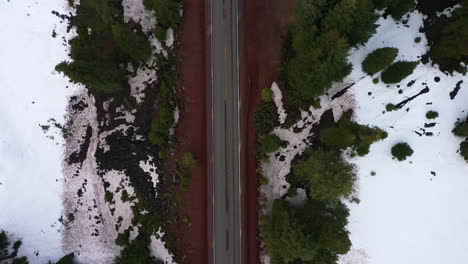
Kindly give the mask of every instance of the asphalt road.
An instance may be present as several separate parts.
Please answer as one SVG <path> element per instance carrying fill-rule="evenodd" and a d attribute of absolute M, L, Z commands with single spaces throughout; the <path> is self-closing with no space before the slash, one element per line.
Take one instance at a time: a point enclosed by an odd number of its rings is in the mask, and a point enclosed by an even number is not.
<path fill-rule="evenodd" d="M 211 130 L 212 136 L 211 140 L 213 164 L 212 172 L 213 178 L 213 260 L 214 264 L 236 264 L 241 263 L 241 198 L 240 171 L 240 124 L 239 115 L 240 111 L 239 88 L 238 27 L 238 0 L 211 0 L 211 41 L 212 115 Z"/>

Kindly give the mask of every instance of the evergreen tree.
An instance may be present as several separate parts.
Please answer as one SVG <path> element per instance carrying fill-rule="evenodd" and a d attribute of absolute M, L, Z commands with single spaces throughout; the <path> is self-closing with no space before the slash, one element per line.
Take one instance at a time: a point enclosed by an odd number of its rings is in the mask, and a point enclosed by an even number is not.
<path fill-rule="evenodd" d="M 291 209 L 284 200 L 274 200 L 272 211 L 272 216 L 267 223 L 265 233 L 265 244 L 270 255 L 272 264 L 278 264 L 289 263 L 296 260 L 307 261 L 312 261 L 316 248 L 310 236 L 309 236 L 303 232 L 304 226 L 295 218 Z"/>
<path fill-rule="evenodd" d="M 399 20 L 407 13 L 413 11 L 416 6 L 416 4 L 415 0 L 374 0 L 374 2 L 375 6 L 379 9 L 386 9 L 385 13 L 391 15 L 394 19 L 398 21 Z"/>
<path fill-rule="evenodd" d="M 365 59 L 362 64 L 363 71 L 370 75 L 372 75 L 388 67 L 394 61 L 398 54 L 398 49 L 396 48 L 384 47 L 386 48 L 379 48 L 369 53 Z"/>
<path fill-rule="evenodd" d="M 467 63 L 468 59 L 468 1 L 466 0 L 462 2 L 461 7 L 454 10 L 450 19 L 450 22 L 446 25 L 442 31 L 442 34 L 439 40 L 435 43 L 430 52 L 431 57 L 436 63 L 441 60 L 446 59 L 452 59 L 458 61 L 464 60 Z"/>
<path fill-rule="evenodd" d="M 272 209 L 271 217 L 267 219 L 265 233 L 265 244 L 268 252 L 271 258 L 271 263 L 279 263 L 283 264 L 288 263 L 294 264 L 299 263 L 336 264 L 338 254 L 344 254 L 348 252 L 351 246 L 349 238 L 349 233 L 346 229 L 347 221 L 349 214 L 348 209 L 340 202 L 326 202 L 309 199 L 306 203 L 303 208 L 296 208 L 292 207 L 284 200 L 275 200 Z"/>
<path fill-rule="evenodd" d="M 151 49 L 148 42 L 146 38 L 135 33 L 129 29 L 121 25 L 116 24 L 112 26 L 112 30 L 113 36 L 117 45 L 122 52 L 127 55 L 132 59 L 139 62 L 146 62 L 151 55 Z"/>
<path fill-rule="evenodd" d="M 377 26 L 376 23 L 378 16 L 374 11 L 374 6 L 371 0 L 342 0 L 337 4 L 323 20 L 323 30 L 326 31 L 336 30 L 340 32 L 343 37 L 347 39 L 348 43 L 352 46 L 366 42 L 375 32 Z"/>
<path fill-rule="evenodd" d="M 310 157 L 303 161 L 293 166 L 292 171 L 292 175 L 289 176 L 288 181 L 294 186 L 302 185 L 306 187 L 310 190 L 310 197 L 319 200 L 337 200 L 343 197 L 347 197 L 352 193 L 356 177 L 353 166 L 346 162 L 341 158 L 340 154 L 334 151 L 326 151 L 320 149 L 316 150 L 310 151 Z"/>
<path fill-rule="evenodd" d="M 419 62 L 415 61 L 397 61 L 390 66 L 384 71 L 382 72 L 381 77 L 382 81 L 387 84 L 392 83 L 397 83 L 401 81 L 408 76 L 412 74 Z"/>

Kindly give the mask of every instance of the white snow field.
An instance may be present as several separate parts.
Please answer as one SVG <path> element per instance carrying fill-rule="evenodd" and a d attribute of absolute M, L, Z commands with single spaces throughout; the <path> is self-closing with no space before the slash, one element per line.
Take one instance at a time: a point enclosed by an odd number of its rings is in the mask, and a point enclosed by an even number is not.
<path fill-rule="evenodd" d="M 67 58 L 67 52 L 62 39 L 51 37 L 54 27 L 59 36 L 66 31 L 66 23 L 59 24 L 61 19 L 50 13 L 54 10 L 66 14 L 66 1 L 60 0 L 35 1 L 31 0 L 20 1 L 0 1 L 0 33 L 1 37 L 0 52 L 0 92 L 0 122 L 2 126 L 0 134 L 0 229 L 5 229 L 24 241 L 19 254 L 28 256 L 30 263 L 46 263 L 50 260 L 54 261 L 63 255 L 61 247 L 61 225 L 58 221 L 61 214 L 62 168 L 63 138 L 49 119 L 54 118 L 58 123 L 63 124 L 68 95 L 75 89 L 63 75 L 54 73 L 54 66 Z M 40 125 L 52 125 L 47 134 L 41 129 Z"/>
<path fill-rule="evenodd" d="M 465 208 L 465 204 L 468 199 L 468 165 L 457 152 L 461 140 L 453 135 L 451 131 L 458 118 L 464 119 L 468 113 L 468 77 L 457 74 L 448 77 L 433 66 L 420 64 L 412 74 L 400 83 L 400 88 L 395 85 L 373 84 L 371 76 L 365 78 L 352 87 L 356 102 L 355 114 L 357 123 L 378 126 L 387 131 L 389 135 L 387 139 L 373 144 L 367 156 L 353 160 L 358 169 L 360 204 L 350 203 L 349 229 L 354 249 L 340 260 L 342 264 L 413 264 L 418 263 L 431 264 L 442 263 L 461 264 L 468 263 L 468 212 Z M 422 24 L 422 15 L 416 12 L 411 14 L 407 27 L 397 24 L 390 18 L 386 20 L 380 19 L 377 34 L 372 37 L 365 46 L 352 52 L 350 59 L 355 69 L 349 78 L 356 80 L 363 75 L 360 65 L 367 54 L 377 48 L 384 47 L 397 47 L 400 52 L 397 59 L 415 60 L 427 50 L 425 36 L 418 31 Z M 405 161 L 392 160 L 390 150 L 393 145 L 402 141 L 408 142 L 415 153 Z M 411 101 L 400 110 L 383 113 L 386 103 L 396 104 L 418 93 L 427 86 L 431 90 Z M 463 80 L 460 91 L 452 101 L 449 95 L 459 80 Z M 438 111 L 439 117 L 434 120 L 426 120 L 425 113 L 430 110 Z M 424 123 L 436 122 L 435 127 L 425 128 Z M 424 134 L 423 129 L 434 134 L 419 136 L 416 132 Z M 415 37 L 423 37 L 420 44 L 414 42 Z M 416 81 L 410 88 L 406 85 L 412 80 Z M 398 89 L 403 89 L 403 94 L 398 94 Z M 436 82 L 433 77 L 439 77 L 440 81 Z M 375 171 L 376 175 L 371 177 L 371 171 Z"/>

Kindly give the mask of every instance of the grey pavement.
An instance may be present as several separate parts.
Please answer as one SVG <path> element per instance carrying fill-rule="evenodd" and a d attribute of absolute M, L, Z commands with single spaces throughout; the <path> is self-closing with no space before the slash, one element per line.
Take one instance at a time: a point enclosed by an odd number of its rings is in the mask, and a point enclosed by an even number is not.
<path fill-rule="evenodd" d="M 212 115 L 211 130 L 212 136 L 211 140 L 213 164 L 212 170 L 213 180 L 213 251 L 213 260 L 215 264 L 234 264 L 241 263 L 241 207 L 240 160 L 240 123 L 239 119 L 240 107 L 239 93 L 238 44 L 238 0 L 211 0 L 211 59 Z"/>

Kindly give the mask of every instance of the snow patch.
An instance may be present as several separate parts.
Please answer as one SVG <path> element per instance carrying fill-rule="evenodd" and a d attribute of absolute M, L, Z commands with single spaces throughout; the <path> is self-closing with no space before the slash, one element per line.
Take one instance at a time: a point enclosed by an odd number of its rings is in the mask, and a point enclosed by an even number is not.
<path fill-rule="evenodd" d="M 162 241 L 162 237 L 164 237 L 164 233 L 159 229 L 157 233 L 156 234 L 151 236 L 150 249 L 151 255 L 159 259 L 163 260 L 165 264 L 175 264 L 174 260 L 173 262 L 173 257 L 166 248 L 165 244 L 166 243 Z"/>
<path fill-rule="evenodd" d="M 287 115 L 285 109 L 283 108 L 282 95 L 281 91 L 278 86 L 276 82 L 273 82 L 271 89 L 273 91 L 274 97 L 273 99 L 278 111 L 279 119 L 280 124 L 284 124 L 285 120 Z"/>

